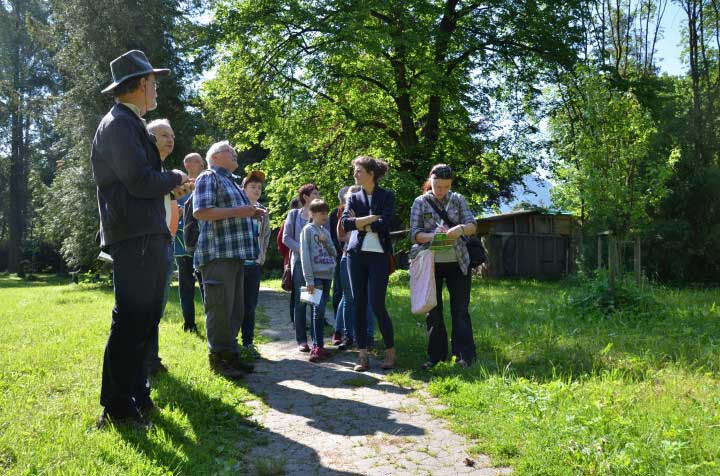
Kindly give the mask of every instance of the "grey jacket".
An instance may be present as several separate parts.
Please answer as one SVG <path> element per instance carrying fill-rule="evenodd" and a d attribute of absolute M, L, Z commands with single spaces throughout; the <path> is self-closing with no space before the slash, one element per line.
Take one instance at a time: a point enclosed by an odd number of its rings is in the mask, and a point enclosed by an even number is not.
<path fill-rule="evenodd" d="M 308 222 L 302 230 L 300 238 L 300 256 L 303 273 L 306 283 L 314 285 L 316 279 L 333 279 L 336 260 L 336 250 L 329 232 L 326 228 Z M 320 236 L 325 236 L 325 242 L 320 240 Z"/>
<path fill-rule="evenodd" d="M 258 207 L 266 210 L 266 215 L 259 219 L 259 232 L 258 241 L 260 250 L 256 263 L 260 265 L 264 264 L 266 258 L 269 241 L 271 233 L 270 224 L 270 217 L 268 212 L 267 214 L 267 209 L 261 205 L 257 204 Z"/>

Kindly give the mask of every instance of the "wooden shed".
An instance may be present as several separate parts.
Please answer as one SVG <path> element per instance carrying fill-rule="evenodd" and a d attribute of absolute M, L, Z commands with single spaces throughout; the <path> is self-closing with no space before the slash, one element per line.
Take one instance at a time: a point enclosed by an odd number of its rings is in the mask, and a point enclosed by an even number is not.
<path fill-rule="evenodd" d="M 574 256 L 573 237 L 575 226 L 575 219 L 571 214 L 546 212 L 541 210 L 521 210 L 483 218 L 478 220 L 478 234 L 481 238 L 487 252 L 488 260 L 481 271 L 484 276 L 496 278 L 505 277 L 517 277 L 547 279 L 559 278 L 573 270 Z"/>

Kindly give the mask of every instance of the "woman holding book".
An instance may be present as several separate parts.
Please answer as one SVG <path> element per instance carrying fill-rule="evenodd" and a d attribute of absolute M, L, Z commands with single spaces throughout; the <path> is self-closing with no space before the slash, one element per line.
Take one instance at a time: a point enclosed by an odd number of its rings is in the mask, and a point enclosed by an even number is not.
<path fill-rule="evenodd" d="M 476 353 L 469 310 L 471 280 L 470 259 L 464 237 L 476 234 L 476 220 L 468 208 L 466 200 L 461 194 L 451 191 L 454 175 L 452 170 L 447 164 L 438 164 L 433 167 L 423 188 L 424 193 L 416 198 L 411 208 L 410 223 L 410 239 L 414 243 L 410 254 L 411 258 L 424 249 L 435 249 L 435 277 L 437 293 L 437 306 L 428 313 L 426 319 L 428 336 L 428 361 L 422 366 L 427 369 L 448 358 L 448 337 L 443 317 L 442 285 L 446 281 L 450 297 L 450 307 L 452 324 L 451 339 L 451 351 L 459 365 L 466 366 L 472 363 L 476 357 Z"/>

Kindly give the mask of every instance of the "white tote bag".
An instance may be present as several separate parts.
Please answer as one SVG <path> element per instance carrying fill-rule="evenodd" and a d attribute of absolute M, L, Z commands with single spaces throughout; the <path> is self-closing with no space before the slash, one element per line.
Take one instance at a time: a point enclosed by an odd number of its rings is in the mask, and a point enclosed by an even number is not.
<path fill-rule="evenodd" d="M 428 312 L 437 306 L 436 288 L 434 266 L 434 251 L 430 250 L 424 250 L 419 252 L 410 265 L 410 282 L 411 312 L 417 314 L 422 314 Z"/>

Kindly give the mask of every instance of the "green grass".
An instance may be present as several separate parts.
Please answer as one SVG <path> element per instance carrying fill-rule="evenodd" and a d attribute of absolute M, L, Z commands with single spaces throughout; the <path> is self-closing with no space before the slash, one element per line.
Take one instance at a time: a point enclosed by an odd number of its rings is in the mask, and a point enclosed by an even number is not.
<path fill-rule="evenodd" d="M 147 432 L 111 428 L 99 431 L 93 428 L 100 411 L 99 392 L 103 350 L 109 329 L 113 297 L 111 288 L 76 285 L 57 278 L 43 278 L 31 283 L 0 274 L 0 474 L 9 476 L 42 474 L 63 475 L 200 475 L 249 474 L 241 460 L 251 442 L 248 418 L 252 410 L 244 403 L 253 397 L 244 387 L 214 376 L 208 369 L 206 342 L 201 338 L 181 331 L 182 320 L 177 297 L 177 287 L 173 286 L 167 312 L 160 326 L 160 353 L 171 371 L 155 380 L 152 396 L 162 411 L 153 418 L 154 427 Z M 201 306 L 198 296 L 196 311 L 202 332 Z"/>
<path fill-rule="evenodd" d="M 639 316 L 631 311 L 608 314 L 584 311 L 567 303 L 572 287 L 567 283 L 504 281 L 474 283 L 471 310 L 479 363 L 466 370 L 451 364 L 437 366 L 431 373 L 413 371 L 412 378 L 429 382 L 429 391 L 447 407 L 439 413 L 450 420 L 454 428 L 472 439 L 474 452 L 490 454 L 496 465 L 512 465 L 516 475 L 720 475 L 720 311 L 718 290 L 684 290 L 657 288 L 651 291 L 659 304 L 656 314 Z M 417 369 L 425 357 L 424 316 L 415 316 L 409 313 L 409 294 L 407 287 L 397 282 L 390 290 L 389 307 L 396 326 L 398 357 L 404 367 Z"/>

